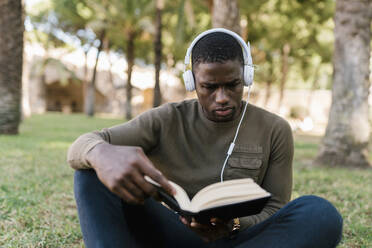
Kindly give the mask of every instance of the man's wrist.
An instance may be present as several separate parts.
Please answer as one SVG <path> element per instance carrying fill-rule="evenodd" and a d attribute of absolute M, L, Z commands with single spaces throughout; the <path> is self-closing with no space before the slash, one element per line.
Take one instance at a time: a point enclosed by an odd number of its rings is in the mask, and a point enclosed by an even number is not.
<path fill-rule="evenodd" d="M 95 165 L 97 164 L 95 160 L 96 160 L 97 156 L 96 155 L 101 153 L 101 149 L 103 149 L 106 144 L 107 146 L 107 143 L 103 142 L 101 143 L 99 143 L 92 148 L 92 149 L 88 151 L 85 157 L 86 162 L 89 164 L 92 169 L 95 169 Z"/>

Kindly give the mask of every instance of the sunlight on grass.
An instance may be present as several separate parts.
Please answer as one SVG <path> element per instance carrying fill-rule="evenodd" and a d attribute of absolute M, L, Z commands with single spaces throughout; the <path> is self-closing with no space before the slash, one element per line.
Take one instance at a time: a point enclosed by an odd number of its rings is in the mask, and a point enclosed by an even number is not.
<path fill-rule="evenodd" d="M 17 136 L 0 136 L 0 247 L 83 247 L 82 239 L 73 194 L 73 171 L 66 163 L 66 152 L 69 145 L 82 133 L 122 123 L 122 120 L 115 120 L 96 118 L 89 118 L 82 115 L 64 115 L 53 113 L 45 115 L 36 115 L 29 119 L 25 120 L 21 127 L 21 134 Z M 344 218 L 344 235 L 342 243 L 339 247 L 372 247 L 372 185 L 372 170 L 315 167 L 311 165 L 312 160 L 318 151 L 319 137 L 301 136 L 295 136 L 294 183 L 292 198 L 296 198 L 302 195 L 313 194 L 326 198 L 335 205 Z"/>

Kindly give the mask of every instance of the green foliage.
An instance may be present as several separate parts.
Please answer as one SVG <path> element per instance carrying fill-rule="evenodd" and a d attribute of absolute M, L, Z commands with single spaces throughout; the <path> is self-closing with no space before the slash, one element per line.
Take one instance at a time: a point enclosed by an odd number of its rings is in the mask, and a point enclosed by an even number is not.
<path fill-rule="evenodd" d="M 78 39 L 80 44 L 86 52 L 93 46 L 94 42 L 102 31 L 103 23 L 101 15 L 98 15 L 92 7 L 87 4 L 87 1 L 73 0 L 52 0 L 52 8 L 54 11 L 60 27 L 67 34 L 73 36 Z"/>
<path fill-rule="evenodd" d="M 66 46 L 65 42 L 61 38 L 58 33 L 62 30 L 57 20 L 50 1 L 45 2 L 40 2 L 27 9 L 28 16 L 30 23 L 33 27 L 33 30 L 28 31 L 26 34 L 26 40 L 33 42 L 37 42 L 43 45 L 46 50 L 58 47 Z"/>
<path fill-rule="evenodd" d="M 135 43 L 135 52 L 136 58 L 141 58 L 148 62 L 149 62 L 152 54 L 152 34 L 154 28 L 151 17 L 155 10 L 154 1 L 146 0 L 115 0 L 110 2 L 110 7 L 105 11 L 105 15 L 110 25 L 107 31 L 107 37 L 111 45 L 111 48 L 117 52 L 127 54 L 127 46 L 128 40 L 134 37 Z"/>
<path fill-rule="evenodd" d="M 333 17 L 334 1 L 330 0 L 324 1 L 310 1 L 288 0 L 283 1 L 275 0 L 268 0 L 264 1 L 240 1 L 242 18 L 247 20 L 248 39 L 252 42 L 257 49 L 252 50 L 255 63 L 259 65 L 260 70 L 257 71 L 256 77 L 256 81 L 261 82 L 273 81 L 276 82 L 280 79 L 280 70 L 281 64 L 280 57 L 285 44 L 290 45 L 289 63 L 292 67 L 294 65 L 296 69 L 290 70 L 292 81 L 296 82 L 301 81 L 308 82 L 312 82 L 317 75 L 314 69 L 319 64 L 326 65 L 331 63 L 332 50 L 333 44 Z M 323 70 L 320 72 L 329 73 Z"/>
<path fill-rule="evenodd" d="M 35 115 L 23 122 L 19 136 L 0 136 L 0 247 L 82 247 L 83 245 L 73 194 L 73 170 L 66 164 L 66 152 L 71 142 L 82 133 L 118 124 L 123 121 L 94 118 L 90 118 L 80 115 L 74 115 L 52 114 L 43 115 Z M 313 194 L 326 198 L 335 205 L 344 218 L 344 235 L 342 243 L 339 247 L 372 247 L 372 235 L 370 231 L 372 227 L 372 187 L 370 183 L 372 179 L 372 171 L 352 169 L 314 167 L 310 165 L 317 152 L 320 139 L 316 137 L 304 136 L 295 136 L 294 187 L 292 198 L 307 194 Z"/>
<path fill-rule="evenodd" d="M 241 18 L 246 24 L 247 39 L 252 43 L 254 61 L 258 66 L 255 76 L 255 81 L 261 83 L 278 84 L 282 75 L 281 67 L 282 63 L 281 58 L 284 45 L 290 45 L 289 61 L 289 86 L 293 88 L 322 88 L 329 87 L 331 72 L 330 67 L 333 49 L 333 22 L 334 0 L 321 1 L 311 0 L 307 1 L 297 0 L 253 0 L 251 1 L 239 1 Z M 53 40 L 56 44 L 61 41 L 61 30 L 74 40 L 78 40 L 80 44 L 86 51 L 93 46 L 97 46 L 99 37 L 105 32 L 103 41 L 105 45 L 104 51 L 110 50 L 123 55 L 127 54 L 128 39 L 135 37 L 135 57 L 141 59 L 146 63 L 151 63 L 154 59 L 153 45 L 155 12 L 155 1 L 145 0 L 114 0 L 110 1 L 88 0 L 47 0 L 28 9 L 28 14 L 39 32 L 44 32 L 48 33 L 48 39 L 39 36 L 45 47 L 49 44 L 42 40 Z M 182 61 L 187 48 L 193 38 L 199 33 L 211 27 L 211 19 L 207 1 L 187 0 L 180 0 L 168 1 L 164 0 L 165 5 L 163 11 L 163 47 L 164 61 L 169 66 L 173 66 Z"/>
<path fill-rule="evenodd" d="M 166 1 L 166 3 L 163 18 L 166 25 L 164 29 L 164 36 L 163 40 L 164 44 L 164 54 L 167 54 L 168 64 L 172 66 L 178 62 L 183 61 L 187 49 L 192 40 L 200 33 L 211 27 L 211 18 L 205 1 L 187 0 L 179 0 L 175 1 Z"/>

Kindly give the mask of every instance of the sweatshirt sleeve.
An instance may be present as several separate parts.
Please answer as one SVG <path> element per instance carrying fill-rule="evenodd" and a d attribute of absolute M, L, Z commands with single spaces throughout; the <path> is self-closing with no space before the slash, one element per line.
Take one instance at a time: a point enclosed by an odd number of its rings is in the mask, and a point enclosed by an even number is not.
<path fill-rule="evenodd" d="M 163 128 L 169 117 L 169 113 L 170 109 L 168 104 L 148 111 L 125 123 L 98 131 L 84 134 L 77 138 L 73 144 L 69 148 L 67 155 L 67 160 L 70 166 L 75 169 L 90 169 L 91 165 L 86 160 L 86 154 L 97 145 L 104 142 L 115 145 L 128 146 L 141 146 L 145 153 L 149 152 L 156 147 Z"/>
<path fill-rule="evenodd" d="M 266 172 L 265 176 L 261 185 L 264 189 L 272 194 L 272 196 L 260 214 L 241 218 L 241 224 L 242 228 L 247 228 L 263 221 L 268 218 L 290 201 L 292 189 L 292 165 L 294 149 L 292 131 L 288 123 L 284 119 L 274 122 L 271 141 L 271 151 L 269 159 L 269 166 Z"/>
<path fill-rule="evenodd" d="M 75 141 L 69 148 L 67 155 L 67 161 L 72 168 L 75 169 L 90 169 L 91 165 L 87 162 L 85 158 L 87 153 L 97 145 L 104 142 L 108 142 L 107 137 L 108 134 L 107 130 L 102 130 L 101 132 L 97 132 L 87 133 L 82 135 L 77 139 Z"/>

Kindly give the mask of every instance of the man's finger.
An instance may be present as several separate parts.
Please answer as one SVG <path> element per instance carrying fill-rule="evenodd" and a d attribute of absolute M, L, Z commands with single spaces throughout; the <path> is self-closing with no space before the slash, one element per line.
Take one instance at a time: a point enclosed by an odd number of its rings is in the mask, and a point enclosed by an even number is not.
<path fill-rule="evenodd" d="M 228 223 L 228 221 L 225 221 L 219 218 L 211 218 L 210 221 L 211 224 L 214 225 L 227 225 Z"/>
<path fill-rule="evenodd" d="M 189 225 L 189 222 L 186 220 L 187 219 L 181 216 L 179 218 L 183 224 L 188 225 Z"/>
<path fill-rule="evenodd" d="M 190 226 L 193 228 L 195 228 L 201 230 L 210 230 L 211 228 L 211 226 L 210 225 L 206 225 L 196 222 L 192 221 L 194 222 L 191 222 Z"/>
<path fill-rule="evenodd" d="M 177 192 L 175 190 L 161 172 L 154 167 L 149 159 L 145 156 L 143 156 L 144 160 L 143 159 L 144 163 L 141 164 L 140 167 L 142 171 L 145 175 L 147 175 L 156 182 L 167 192 L 171 195 L 173 195 Z"/>
<path fill-rule="evenodd" d="M 121 182 L 122 184 L 125 188 L 137 201 L 142 202 L 145 198 L 145 194 L 142 189 L 137 186 L 136 184 L 129 180 L 122 180 Z"/>
<path fill-rule="evenodd" d="M 141 188 L 144 193 L 148 196 L 155 196 L 157 191 L 155 187 L 150 183 L 149 183 L 146 181 L 141 173 L 137 171 L 136 170 L 133 174 L 132 179 L 133 177 L 133 182 L 140 188 Z"/>
<path fill-rule="evenodd" d="M 129 203 L 136 204 L 140 204 L 144 202 L 139 201 L 130 193 L 125 189 L 122 187 L 118 188 L 114 193 L 115 193 L 121 198 L 125 201 Z"/>

